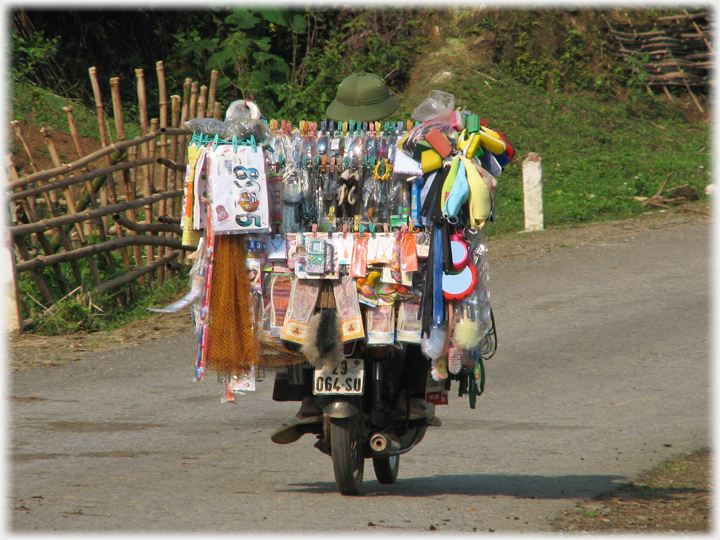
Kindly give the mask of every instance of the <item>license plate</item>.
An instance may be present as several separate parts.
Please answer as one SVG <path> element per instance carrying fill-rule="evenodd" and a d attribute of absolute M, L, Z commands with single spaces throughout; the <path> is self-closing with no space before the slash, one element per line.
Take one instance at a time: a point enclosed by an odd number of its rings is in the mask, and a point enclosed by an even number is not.
<path fill-rule="evenodd" d="M 319 369 L 315 369 L 314 374 L 314 382 L 313 393 L 317 395 L 340 394 L 363 394 L 364 384 L 364 359 L 355 359 L 347 358 L 334 365 L 326 365 Z"/>

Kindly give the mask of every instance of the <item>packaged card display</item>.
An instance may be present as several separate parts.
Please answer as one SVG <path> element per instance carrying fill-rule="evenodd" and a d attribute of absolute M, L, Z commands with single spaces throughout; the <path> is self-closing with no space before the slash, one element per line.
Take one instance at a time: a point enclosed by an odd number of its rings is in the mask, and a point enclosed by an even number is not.
<path fill-rule="evenodd" d="M 193 223 L 192 228 L 196 230 L 201 230 L 206 227 L 207 215 L 206 202 L 208 199 L 208 183 L 207 164 L 208 166 L 207 151 L 199 157 L 195 170 L 195 177 L 193 187 L 194 192 L 193 205 Z"/>
<path fill-rule="evenodd" d="M 238 394 L 242 395 L 245 391 L 255 391 L 256 388 L 255 383 L 256 378 L 255 371 L 255 366 L 251 366 L 248 370 L 239 376 L 231 375 L 228 382 L 228 389 L 234 394 Z"/>
<path fill-rule="evenodd" d="M 354 245 L 352 259 L 350 267 L 350 275 L 353 277 L 365 277 L 367 269 L 368 241 L 370 237 L 363 234 L 361 234 L 356 239 L 356 241 Z"/>
<path fill-rule="evenodd" d="M 307 280 L 295 278 L 292 286 L 290 303 L 284 319 L 281 335 L 281 339 L 301 344 L 306 343 L 308 338 L 309 320 L 312 315 L 319 296 L 320 289 L 318 280 Z"/>
<path fill-rule="evenodd" d="M 280 337 L 289 305 L 291 295 L 293 280 L 292 276 L 288 275 L 275 275 L 271 276 L 270 289 L 270 333 L 272 337 Z"/>
<path fill-rule="evenodd" d="M 190 145 L 188 148 L 188 154 L 184 182 L 183 198 L 181 209 L 181 225 L 184 230 L 193 230 L 193 225 L 194 205 L 195 191 L 194 186 L 195 182 L 197 165 L 200 159 L 205 157 L 207 149 L 205 146 Z"/>
<path fill-rule="evenodd" d="M 397 341 L 408 343 L 420 343 L 422 336 L 422 322 L 419 318 L 419 313 L 421 305 L 419 299 L 400 301 L 398 311 L 396 337 Z"/>
<path fill-rule="evenodd" d="M 393 236 L 387 235 L 377 235 L 368 239 L 367 250 L 367 265 L 378 264 L 391 264 L 395 245 L 395 240 Z"/>
<path fill-rule="evenodd" d="M 258 292 L 262 292 L 262 265 L 263 261 L 259 258 L 252 258 L 248 257 L 246 260 L 246 264 L 251 285 L 252 290 Z"/>
<path fill-rule="evenodd" d="M 297 239 L 298 235 L 294 233 L 286 234 L 286 249 L 287 257 L 286 266 L 291 270 L 289 271 L 294 271 L 296 262 L 297 244 Z"/>
<path fill-rule="evenodd" d="M 413 272 L 418 270 L 416 243 L 416 234 L 408 231 L 402 236 L 401 243 L 401 270 L 404 272 Z"/>
<path fill-rule="evenodd" d="M 337 310 L 341 325 L 342 341 L 345 342 L 364 338 L 365 336 L 358 297 L 357 287 L 353 278 L 349 276 L 345 276 L 335 282 L 333 289 Z"/>
<path fill-rule="evenodd" d="M 327 233 L 299 233 L 296 235 L 299 243 L 296 248 L 295 255 L 295 272 L 296 276 L 302 279 L 337 279 L 339 272 L 339 268 L 338 259 L 335 254 L 335 247 L 334 242 L 330 241 Z"/>
<path fill-rule="evenodd" d="M 340 265 L 350 265 L 352 260 L 355 237 L 351 234 L 338 233 L 333 233 L 332 238 L 338 263 Z"/>
<path fill-rule="evenodd" d="M 395 342 L 394 321 L 394 307 L 391 305 L 379 305 L 375 308 L 366 310 L 367 341 L 368 345 L 391 345 Z"/>

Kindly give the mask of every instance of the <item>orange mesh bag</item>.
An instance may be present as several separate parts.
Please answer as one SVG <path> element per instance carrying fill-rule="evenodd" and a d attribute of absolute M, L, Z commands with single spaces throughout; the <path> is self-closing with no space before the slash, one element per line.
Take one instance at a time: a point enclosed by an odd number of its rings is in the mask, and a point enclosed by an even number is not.
<path fill-rule="evenodd" d="M 298 351 L 293 351 L 286 347 L 280 339 L 262 339 L 260 343 L 262 347 L 260 365 L 269 367 L 276 366 L 288 366 L 298 364 L 307 360 L 305 355 Z"/>
<path fill-rule="evenodd" d="M 251 366 L 284 366 L 297 364 L 307 360 L 302 353 L 290 350 L 279 340 L 260 337 L 260 314 L 263 312 L 255 307 L 255 297 L 251 288 L 249 272 L 246 265 L 245 240 L 243 235 L 218 235 L 216 238 L 212 287 L 210 295 L 207 355 L 207 369 L 223 374 L 241 376 L 249 370 Z"/>
<path fill-rule="evenodd" d="M 207 359 L 207 368 L 218 373 L 240 376 L 252 366 L 259 364 L 261 347 L 257 337 L 257 325 L 254 306 L 254 298 L 245 261 L 245 253 L 244 238 L 239 235 L 219 235 L 216 239 L 212 287 L 210 292 Z"/>

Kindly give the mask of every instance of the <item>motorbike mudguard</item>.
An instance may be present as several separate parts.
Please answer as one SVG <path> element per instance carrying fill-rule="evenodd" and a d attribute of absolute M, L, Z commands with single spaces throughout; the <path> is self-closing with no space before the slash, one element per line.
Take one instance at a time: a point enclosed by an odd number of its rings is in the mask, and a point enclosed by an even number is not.
<path fill-rule="evenodd" d="M 324 414 L 326 414 L 331 418 L 348 418 L 361 412 L 360 406 L 347 400 L 335 400 L 325 405 L 322 408 Z"/>

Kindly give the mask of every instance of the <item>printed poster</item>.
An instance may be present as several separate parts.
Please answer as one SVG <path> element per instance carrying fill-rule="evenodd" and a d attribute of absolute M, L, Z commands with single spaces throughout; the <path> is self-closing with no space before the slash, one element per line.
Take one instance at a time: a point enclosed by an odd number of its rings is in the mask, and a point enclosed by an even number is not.
<path fill-rule="evenodd" d="M 248 146 L 218 145 L 215 150 L 208 146 L 209 157 L 208 178 L 210 186 L 213 227 L 215 234 L 270 232 L 267 178 L 265 168 L 265 161 L 260 147 L 254 149 Z"/>

